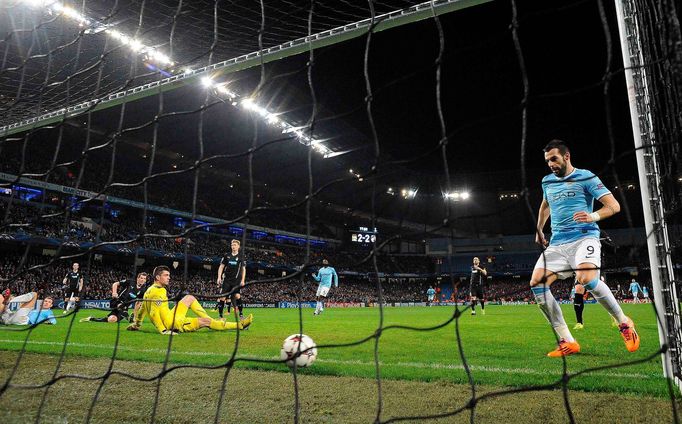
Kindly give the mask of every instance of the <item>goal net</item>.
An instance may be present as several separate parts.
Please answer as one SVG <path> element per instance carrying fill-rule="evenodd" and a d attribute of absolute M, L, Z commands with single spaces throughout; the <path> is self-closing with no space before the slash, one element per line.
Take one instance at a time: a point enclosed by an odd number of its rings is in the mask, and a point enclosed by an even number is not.
<path fill-rule="evenodd" d="M 527 417 L 540 410 L 547 417 L 574 422 L 586 418 L 585 392 L 643 396 L 651 400 L 645 418 L 677 421 L 682 341 L 676 275 L 680 266 L 682 175 L 680 163 L 682 57 L 678 6 L 672 1 L 617 0 L 544 5 L 481 0 L 383 1 L 98 1 L 8 0 L 0 3 L 0 282 L 2 292 L 0 342 L 0 414 L 9 422 L 64 420 L 99 422 L 231 421 L 403 421 Z M 630 338 L 627 325 L 612 329 L 601 306 L 589 307 L 582 354 L 531 367 L 526 363 L 562 341 L 532 304 L 540 301 L 529 288 L 536 260 L 550 257 L 536 242 L 539 205 L 547 198 L 540 181 L 549 172 L 542 148 L 553 138 L 568 141 L 575 166 L 591 170 L 620 204 L 620 213 L 600 223 L 602 258 L 597 270 L 624 311 L 639 320 L 642 348 L 626 357 L 618 333 Z M 154 302 L 141 300 L 160 265 L 169 269 L 168 298 L 178 314 L 183 304 L 200 318 L 187 325 L 234 330 L 186 334 L 174 323 L 163 330 L 146 318 L 140 331 L 127 331 Z M 310 368 L 288 367 L 279 355 L 280 342 L 290 334 L 313 336 L 319 358 Z M 572 277 L 552 283 L 552 293 L 567 322 L 576 268 L 553 270 Z M 328 260 L 337 272 L 328 300 L 317 289 Z M 499 305 L 498 326 L 466 318 L 484 313 L 486 302 Z M 558 393 L 551 406 L 532 404 L 516 411 L 507 404 Z M 218 280 L 232 260 L 238 270 L 233 288 Z M 224 302 L 255 317 L 248 332 Z M 59 404 L 61 393 L 76 399 L 73 408 Z M 416 390 L 425 394 L 418 402 L 403 393 Z M 331 397 L 316 399 L 307 385 Z M 633 282 L 649 293 L 641 301 Z M 20 321 L 22 307 L 32 313 Z"/>

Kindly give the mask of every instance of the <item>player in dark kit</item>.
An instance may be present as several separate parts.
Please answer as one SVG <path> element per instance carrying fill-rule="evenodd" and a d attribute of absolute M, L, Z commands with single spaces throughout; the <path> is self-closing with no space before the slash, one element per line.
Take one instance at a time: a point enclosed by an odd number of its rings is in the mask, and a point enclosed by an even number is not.
<path fill-rule="evenodd" d="M 112 298 L 110 304 L 111 311 L 107 317 L 96 318 L 89 316 L 80 320 L 80 322 L 106 322 L 113 323 L 120 322 L 124 320 L 128 320 L 132 321 L 129 316 L 128 309 L 130 303 L 138 299 L 142 299 L 147 286 L 147 274 L 142 272 L 137 275 L 135 286 L 132 286 L 127 278 L 123 278 L 112 285 Z M 135 301 L 134 314 L 136 314 L 142 302 Z"/>
<path fill-rule="evenodd" d="M 480 261 L 478 257 L 473 257 L 473 264 L 471 268 L 470 287 L 471 309 L 471 315 L 476 315 L 475 309 L 477 300 L 480 301 L 482 314 L 485 315 L 484 303 L 484 293 L 483 288 L 484 280 L 487 275 L 487 270 L 480 266 Z"/>
<path fill-rule="evenodd" d="M 67 273 L 62 282 L 64 289 L 64 309 L 63 313 L 66 314 L 69 310 L 73 309 L 79 300 L 80 293 L 83 289 L 83 276 L 79 269 L 79 263 L 73 263 L 71 271 Z"/>
<path fill-rule="evenodd" d="M 240 242 L 236 239 L 231 241 L 231 252 L 223 256 L 218 271 L 217 283 L 221 293 L 225 294 L 230 293 L 231 303 L 235 310 L 235 314 L 239 314 L 240 320 L 243 316 L 243 311 L 240 290 L 245 284 L 246 270 L 246 260 L 240 252 Z M 220 318 L 223 318 L 223 313 L 226 297 L 222 297 L 218 299 L 218 309 Z"/>

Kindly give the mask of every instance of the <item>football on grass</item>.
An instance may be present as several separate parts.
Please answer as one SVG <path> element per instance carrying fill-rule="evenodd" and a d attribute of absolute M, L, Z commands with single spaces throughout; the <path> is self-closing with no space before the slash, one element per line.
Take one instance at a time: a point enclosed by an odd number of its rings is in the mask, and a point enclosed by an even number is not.
<path fill-rule="evenodd" d="M 317 349 L 314 341 L 309 336 L 301 334 L 295 334 L 286 338 L 281 349 L 280 357 L 282 360 L 286 360 L 286 364 L 293 369 L 295 363 L 297 367 L 306 367 L 312 364 L 315 360 L 317 356 Z"/>

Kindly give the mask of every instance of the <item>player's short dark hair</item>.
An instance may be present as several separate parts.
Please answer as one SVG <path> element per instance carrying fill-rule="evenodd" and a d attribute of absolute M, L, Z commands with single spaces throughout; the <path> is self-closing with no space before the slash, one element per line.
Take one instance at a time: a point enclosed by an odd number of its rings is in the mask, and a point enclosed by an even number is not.
<path fill-rule="evenodd" d="M 546 153 L 555 148 L 559 150 L 560 154 L 563 155 L 567 153 L 570 153 L 570 150 L 565 142 L 561 140 L 557 139 L 553 139 L 542 149 Z"/>
<path fill-rule="evenodd" d="M 167 271 L 170 273 L 170 269 L 169 267 L 164 265 L 160 265 L 160 266 L 155 267 L 153 271 L 153 276 L 155 280 L 162 272 Z"/>

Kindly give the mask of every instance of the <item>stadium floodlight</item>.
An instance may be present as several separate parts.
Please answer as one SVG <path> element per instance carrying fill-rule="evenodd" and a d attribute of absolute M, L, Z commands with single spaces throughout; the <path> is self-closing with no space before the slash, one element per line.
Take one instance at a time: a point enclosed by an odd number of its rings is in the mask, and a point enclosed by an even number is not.
<path fill-rule="evenodd" d="M 201 78 L 201 83 L 204 87 L 208 88 L 212 87 L 213 83 L 212 79 L 209 76 L 205 76 Z"/>
<path fill-rule="evenodd" d="M 455 201 L 468 200 L 470 197 L 470 193 L 467 191 L 455 191 L 448 193 L 444 193 L 443 195 L 445 199 L 449 199 Z"/>
<path fill-rule="evenodd" d="M 402 197 L 406 199 L 410 199 L 415 198 L 418 190 L 417 189 L 409 188 L 407 189 L 402 189 L 401 192 Z"/>
<path fill-rule="evenodd" d="M 70 7 L 61 5 L 60 3 L 53 3 L 50 7 L 54 10 L 60 12 L 65 16 L 77 22 L 81 25 L 91 25 L 91 21 L 83 15 L 74 9 Z"/>
<path fill-rule="evenodd" d="M 80 25 L 89 27 L 92 33 L 103 32 L 123 45 L 128 46 L 133 52 L 143 54 L 146 60 L 165 66 L 172 66 L 176 63 L 171 58 L 154 47 L 145 45 L 141 41 L 112 28 L 108 25 L 87 17 L 76 10 L 55 0 L 23 0 L 30 6 L 36 8 L 46 8 L 53 13 L 59 13 L 66 18 L 75 21 Z M 318 140 L 303 133 L 303 127 L 297 127 L 285 122 L 273 113 L 255 103 L 252 99 L 246 99 L 240 102 L 234 101 L 240 96 L 226 88 L 226 83 L 215 83 L 209 75 L 200 78 L 201 85 L 208 89 L 212 89 L 218 94 L 227 96 L 233 106 L 241 106 L 250 111 L 254 112 L 264 118 L 268 124 L 281 127 L 283 133 L 293 132 L 302 144 L 313 147 L 314 150 L 326 157 L 332 151 Z M 183 68 L 182 73 L 186 75 L 195 72 L 190 68 Z"/>

